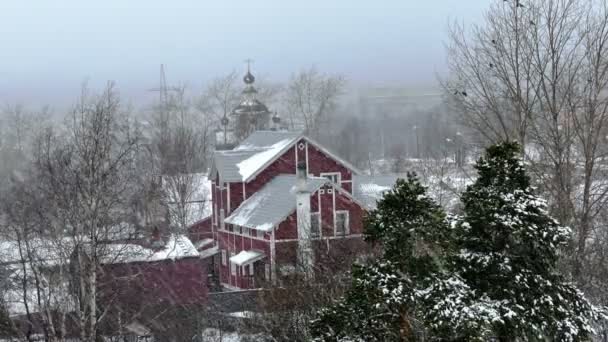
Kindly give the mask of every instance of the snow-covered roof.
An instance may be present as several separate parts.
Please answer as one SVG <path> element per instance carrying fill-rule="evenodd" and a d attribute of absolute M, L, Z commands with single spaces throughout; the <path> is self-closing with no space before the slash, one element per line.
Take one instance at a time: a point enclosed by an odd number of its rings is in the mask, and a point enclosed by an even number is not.
<path fill-rule="evenodd" d="M 259 191 L 243 202 L 230 216 L 225 219 L 226 223 L 237 225 L 264 231 L 269 231 L 293 212 L 296 208 L 296 188 L 295 190 L 296 179 L 296 175 L 279 175 L 274 178 Z M 309 177 L 307 181 L 308 190 L 312 194 L 323 185 L 331 182 L 327 178 L 321 177 Z"/>
<path fill-rule="evenodd" d="M 235 182 L 249 181 L 268 165 L 275 160 L 296 143 L 299 139 L 303 138 L 327 155 L 351 170 L 355 173 L 360 173 L 354 166 L 334 154 L 318 143 L 309 138 L 304 136 L 301 132 L 287 131 L 256 131 L 232 150 L 226 151 L 216 151 L 214 157 L 213 165 L 211 173 L 219 172 L 222 181 Z"/>
<path fill-rule="evenodd" d="M 238 166 L 237 165 L 261 152 L 258 150 L 251 151 L 247 150 L 242 150 L 236 151 L 231 150 L 227 151 L 216 151 L 214 155 L 214 163 L 212 172 L 216 170 L 220 173 L 222 181 L 243 181 L 243 177 Z"/>
<path fill-rule="evenodd" d="M 104 253 L 103 262 L 111 264 L 116 263 L 141 262 L 150 262 L 168 260 L 176 260 L 191 257 L 200 257 L 196 248 L 189 238 L 184 235 L 171 234 L 163 249 L 155 250 L 136 244 L 119 244 L 115 243 L 106 245 Z"/>
<path fill-rule="evenodd" d="M 230 262 L 240 266 L 252 263 L 259 260 L 264 259 L 265 255 L 262 251 L 254 250 L 244 250 L 233 256 L 230 258 Z"/>
<path fill-rule="evenodd" d="M 220 172 L 223 181 L 246 181 L 266 164 L 281 154 L 286 150 L 301 137 L 301 132 L 279 131 L 259 131 L 253 133 L 239 145 L 232 150 L 228 151 L 216 151 L 214 158 L 214 169 Z"/>
<path fill-rule="evenodd" d="M 189 226 L 212 215 L 212 199 L 211 182 L 206 173 L 195 173 L 184 175 L 177 175 L 172 179 L 168 176 L 163 176 L 163 188 L 169 200 L 169 212 L 171 216 L 178 216 L 173 219 L 179 221 L 180 215 L 185 215 L 185 223 Z M 188 190 L 186 193 L 186 201 L 183 214 L 176 203 L 180 203 L 180 185 L 185 185 Z"/>
<path fill-rule="evenodd" d="M 241 150 L 255 150 L 266 149 L 270 148 L 274 145 L 281 141 L 288 140 L 294 142 L 303 135 L 302 133 L 297 131 L 256 131 L 250 135 L 237 146 L 233 149 L 236 151 Z"/>
<path fill-rule="evenodd" d="M 355 175 L 353 178 L 353 197 L 355 198 L 365 205 L 368 209 L 372 209 L 376 208 L 377 201 L 383 198 L 384 193 L 392 189 L 398 177 L 394 175 L 364 176 Z"/>
<path fill-rule="evenodd" d="M 207 247 L 213 244 L 214 243 L 214 239 L 210 238 L 206 238 L 199 241 L 195 244 L 195 247 L 199 250 L 205 247 Z"/>
<path fill-rule="evenodd" d="M 54 265 L 67 261 L 74 249 L 75 243 L 73 239 L 69 238 L 49 239 L 36 238 L 27 240 L 27 242 L 15 240 L 4 240 L 0 241 L 0 264 L 8 264 L 24 262 L 28 262 L 39 263 L 43 262 L 48 265 Z"/>
<path fill-rule="evenodd" d="M 219 253 L 219 248 L 217 245 L 199 252 L 199 257 L 202 259 L 215 255 Z"/>

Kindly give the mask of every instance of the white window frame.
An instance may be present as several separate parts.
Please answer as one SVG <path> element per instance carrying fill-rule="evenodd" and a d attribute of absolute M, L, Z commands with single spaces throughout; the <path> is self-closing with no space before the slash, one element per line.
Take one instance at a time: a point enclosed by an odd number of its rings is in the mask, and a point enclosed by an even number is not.
<path fill-rule="evenodd" d="M 227 255 L 226 250 L 221 250 L 221 261 L 223 266 L 226 266 L 227 264 Z"/>
<path fill-rule="evenodd" d="M 323 173 L 324 172 L 320 173 L 320 177 L 324 177 L 329 179 L 333 182 L 338 185 L 341 185 L 341 173 L 339 172 L 327 172 Z M 334 180 L 335 178 L 335 182 Z"/>
<path fill-rule="evenodd" d="M 311 238 L 320 238 L 322 235 L 321 222 L 320 217 L 320 213 L 318 212 L 314 212 L 316 213 L 311 213 Z M 313 219 L 315 216 L 318 223 L 317 228 L 318 226 L 318 234 L 316 235 L 313 233 L 312 226 Z"/>
<path fill-rule="evenodd" d="M 248 265 L 249 267 L 249 276 L 254 276 L 254 263 L 252 263 Z"/>
<path fill-rule="evenodd" d="M 262 230 L 256 229 L 256 237 L 262 239 L 264 238 L 264 232 Z"/>
<path fill-rule="evenodd" d="M 217 225 L 218 223 L 218 209 L 217 204 L 214 204 L 213 210 L 214 208 L 213 217 L 213 224 Z"/>
<path fill-rule="evenodd" d="M 335 210 L 334 223 L 334 230 L 335 236 L 346 236 L 350 234 L 350 215 L 349 211 L 345 210 L 337 210 L 336 212 Z M 344 234 L 339 234 L 337 227 L 338 227 L 337 221 L 338 222 L 337 218 L 339 214 L 345 214 L 345 221 Z"/>

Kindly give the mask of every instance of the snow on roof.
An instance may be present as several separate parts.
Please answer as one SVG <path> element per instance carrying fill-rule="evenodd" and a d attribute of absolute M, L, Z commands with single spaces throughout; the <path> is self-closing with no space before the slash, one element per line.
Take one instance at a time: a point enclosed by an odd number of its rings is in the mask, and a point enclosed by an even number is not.
<path fill-rule="evenodd" d="M 213 246 L 213 247 L 206 249 L 200 252 L 199 253 L 199 257 L 202 259 L 215 255 L 219 253 L 219 247 L 217 246 Z"/>
<path fill-rule="evenodd" d="M 395 175 L 365 176 L 354 175 L 353 178 L 353 197 L 354 197 L 361 202 L 369 209 L 373 209 L 377 206 L 377 201 L 383 198 L 384 193 L 392 189 L 398 177 Z"/>
<path fill-rule="evenodd" d="M 218 170 L 223 180 L 228 181 L 245 181 L 259 170 L 266 164 L 278 156 L 302 136 L 301 132 L 283 131 L 258 131 L 253 133 L 239 145 L 232 150 L 226 151 L 216 151 L 214 155 L 214 170 Z"/>
<path fill-rule="evenodd" d="M 262 259 L 266 256 L 265 255 L 262 251 L 255 250 L 251 250 L 247 251 L 244 250 L 231 257 L 230 258 L 230 262 L 240 266 L 247 264 L 249 264 Z"/>
<path fill-rule="evenodd" d="M 274 145 L 281 141 L 286 140 L 294 141 L 301 137 L 302 133 L 298 131 L 256 131 L 250 135 L 237 146 L 233 149 L 236 151 L 241 150 L 255 150 L 266 149 L 270 148 Z"/>
<path fill-rule="evenodd" d="M 75 241 L 68 237 L 56 239 L 40 239 L 42 238 L 29 239 L 27 242 L 15 240 L 6 240 L 0 241 L 0 264 L 8 264 L 24 262 L 34 262 L 36 263 L 43 262 L 48 265 L 55 265 L 65 261 L 69 258 L 74 249 Z"/>
<path fill-rule="evenodd" d="M 104 252 L 103 262 L 110 264 L 117 263 L 140 262 L 150 262 L 168 260 L 176 260 L 191 257 L 199 257 L 199 253 L 189 238 L 183 235 L 171 234 L 163 249 L 157 250 L 153 250 L 137 244 L 108 244 Z"/>
<path fill-rule="evenodd" d="M 214 158 L 214 165 L 211 172 L 218 171 L 223 181 L 234 181 L 238 182 L 247 181 L 254 176 L 265 166 L 278 157 L 291 146 L 301 138 L 305 139 L 316 148 L 351 170 L 357 175 L 361 172 L 351 164 L 334 154 L 326 148 L 309 138 L 304 136 L 301 132 L 287 131 L 258 131 L 253 133 L 246 139 L 232 150 L 228 151 L 216 151 Z"/>
<path fill-rule="evenodd" d="M 163 187 L 169 201 L 169 212 L 171 216 L 175 216 L 172 221 L 179 222 L 181 215 L 185 215 L 185 223 L 189 226 L 211 216 L 212 214 L 212 201 L 211 182 L 206 174 L 200 173 L 192 173 L 194 174 L 178 175 L 172 179 L 170 176 L 163 176 Z M 187 191 L 185 192 L 186 201 L 183 212 L 176 203 L 180 203 L 180 197 L 183 193 L 179 187 L 184 184 Z"/>
<path fill-rule="evenodd" d="M 195 244 L 195 246 L 197 249 L 197 250 L 208 246 L 213 244 L 214 243 L 214 239 L 210 238 L 206 238 L 199 241 Z"/>
<path fill-rule="evenodd" d="M 228 151 L 215 151 L 214 158 L 214 170 L 216 170 L 220 173 L 222 181 L 243 181 L 243 178 L 237 165 L 238 164 L 260 152 L 259 150 L 237 150 L 239 151 L 230 150 Z"/>
<path fill-rule="evenodd" d="M 288 146 L 294 141 L 288 139 L 284 139 L 257 153 L 253 154 L 253 155 L 237 164 L 238 169 L 241 176 L 243 180 L 246 180 L 273 158 L 280 153 Z"/>
<path fill-rule="evenodd" d="M 241 204 L 230 216 L 225 219 L 226 223 L 264 231 L 270 231 L 274 226 L 282 221 L 296 209 L 296 188 L 295 190 L 296 179 L 296 175 L 279 175 L 274 178 L 259 191 L 255 193 Z M 309 177 L 307 182 L 308 190 L 312 194 L 323 185 L 331 182 L 327 178 L 321 177 Z"/>

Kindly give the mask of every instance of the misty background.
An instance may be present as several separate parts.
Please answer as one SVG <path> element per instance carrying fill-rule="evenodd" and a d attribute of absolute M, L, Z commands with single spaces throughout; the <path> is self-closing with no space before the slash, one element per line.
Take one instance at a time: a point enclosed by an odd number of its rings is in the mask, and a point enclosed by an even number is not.
<path fill-rule="evenodd" d="M 0 10 L 0 35 L 2 43 L 0 62 L 0 103 L 24 103 L 30 106 L 48 105 L 58 110 L 73 104 L 84 80 L 94 89 L 102 88 L 109 79 L 116 82 L 124 102 L 145 106 L 158 95 L 146 90 L 158 86 L 160 63 L 165 64 L 169 83 L 185 83 L 194 91 L 201 90 L 210 79 L 233 71 L 244 72 L 246 58 L 254 59 L 253 72 L 273 82 L 285 82 L 294 71 L 313 65 L 324 72 L 341 74 L 347 79 L 349 89 L 386 85 L 431 88 L 437 83 L 437 76 L 446 73 L 445 56 L 446 27 L 449 20 L 456 20 L 470 24 L 479 20 L 488 2 L 484 0 L 454 1 L 437 0 L 419 1 L 327 1 L 317 0 L 302 2 L 280 1 L 205 1 L 189 0 L 167 1 L 133 1 L 111 0 L 100 2 L 84 2 L 76 0 L 46 1 L 5 1 Z"/>

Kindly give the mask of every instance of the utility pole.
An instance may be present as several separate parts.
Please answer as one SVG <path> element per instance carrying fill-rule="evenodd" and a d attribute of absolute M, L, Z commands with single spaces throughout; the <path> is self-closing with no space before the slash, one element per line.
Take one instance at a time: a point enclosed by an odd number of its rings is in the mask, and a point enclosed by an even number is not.
<path fill-rule="evenodd" d="M 160 64 L 160 73 L 159 88 L 154 88 L 148 89 L 148 91 L 159 92 L 159 104 L 160 110 L 164 113 L 168 112 L 169 100 L 169 91 L 178 91 L 181 89 L 178 87 L 171 87 L 167 86 L 166 75 L 165 76 L 164 64 Z"/>
<path fill-rule="evenodd" d="M 166 77 L 164 68 L 164 64 L 160 64 L 160 73 L 159 88 L 154 88 L 148 89 L 148 91 L 159 92 L 159 116 L 160 122 L 161 156 L 166 157 L 166 145 L 168 137 L 169 121 L 169 91 L 177 91 L 181 90 L 177 87 L 171 87 L 167 86 Z M 161 174 L 165 171 L 164 166 L 165 161 L 161 161 Z"/>

